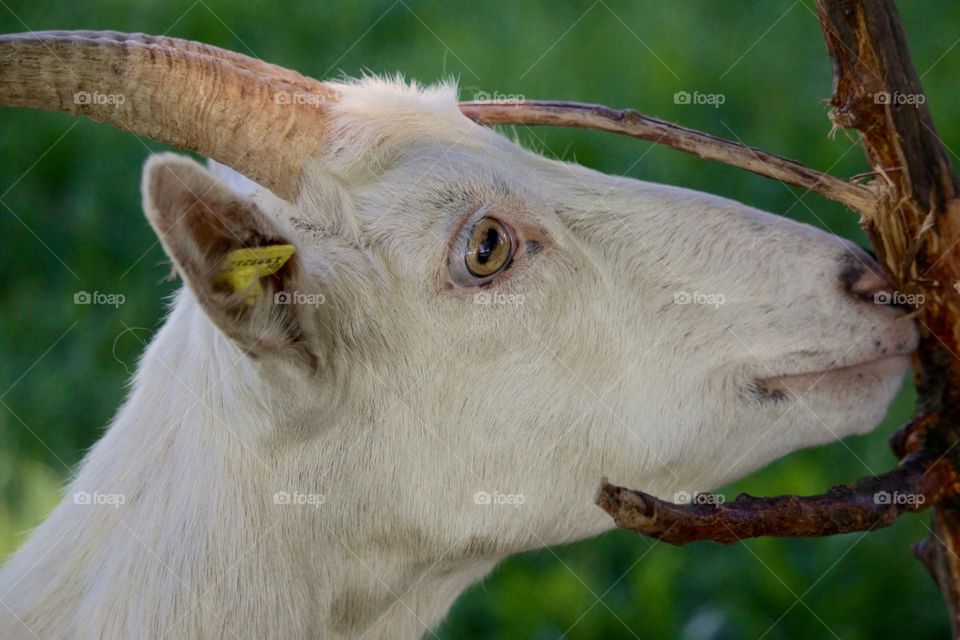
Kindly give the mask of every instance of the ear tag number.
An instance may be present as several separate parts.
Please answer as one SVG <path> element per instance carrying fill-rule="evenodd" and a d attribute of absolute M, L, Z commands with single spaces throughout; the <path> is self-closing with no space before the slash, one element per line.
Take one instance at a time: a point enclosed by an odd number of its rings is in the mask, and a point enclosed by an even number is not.
<path fill-rule="evenodd" d="M 225 256 L 217 282 L 226 284 L 235 292 L 250 292 L 244 303 L 252 306 L 262 292 L 262 288 L 259 283 L 259 279 L 273 274 L 280 270 L 294 254 L 296 248 L 292 245 L 284 244 L 238 249 L 231 251 Z"/>

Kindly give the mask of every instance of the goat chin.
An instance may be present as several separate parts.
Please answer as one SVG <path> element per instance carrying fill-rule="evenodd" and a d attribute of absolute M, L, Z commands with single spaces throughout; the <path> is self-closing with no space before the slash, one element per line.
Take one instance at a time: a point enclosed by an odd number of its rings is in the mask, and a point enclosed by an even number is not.
<path fill-rule="evenodd" d="M 460 592 L 511 553 L 591 536 L 613 526 L 592 500 L 601 477 L 666 496 L 718 487 L 789 452 L 874 428 L 895 394 L 918 336 L 910 320 L 883 300 L 889 288 L 873 260 L 850 242 L 719 197 L 607 175 L 535 155 L 460 115 L 452 86 L 423 89 L 393 80 L 373 79 L 325 86 L 324 141 L 292 180 L 272 166 L 250 172 L 276 182 L 274 192 L 221 165 L 208 169 L 186 158 L 163 153 L 148 160 L 142 184 L 145 214 L 185 284 L 138 367 L 130 396 L 101 440 L 84 459 L 62 502 L 0 572 L 0 638 L 416 638 L 440 620 Z M 278 245 L 296 247 L 292 259 L 240 292 L 225 287 L 221 269 L 231 250 Z"/>

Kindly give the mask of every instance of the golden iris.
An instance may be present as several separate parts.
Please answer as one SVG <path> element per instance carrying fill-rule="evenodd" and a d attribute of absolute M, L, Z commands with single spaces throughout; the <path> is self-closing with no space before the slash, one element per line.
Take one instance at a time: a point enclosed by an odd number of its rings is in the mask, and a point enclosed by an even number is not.
<path fill-rule="evenodd" d="M 471 232 L 465 256 L 465 264 L 470 274 L 478 278 L 485 278 L 493 275 L 505 268 L 509 263 L 512 256 L 512 247 L 513 241 L 509 232 L 504 225 L 494 218 L 483 218 L 475 224 Z"/>

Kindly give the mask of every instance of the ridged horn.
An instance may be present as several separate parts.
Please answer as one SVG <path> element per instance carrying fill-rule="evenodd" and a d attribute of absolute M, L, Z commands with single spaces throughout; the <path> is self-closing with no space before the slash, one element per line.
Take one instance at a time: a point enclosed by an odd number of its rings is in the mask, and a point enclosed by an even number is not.
<path fill-rule="evenodd" d="M 80 114 L 159 141 L 209 157 L 240 172 L 289 201 L 296 200 L 303 164 L 316 152 L 324 136 L 330 103 L 339 99 L 336 91 L 327 85 L 278 66 L 215 47 L 173 38 L 111 32 L 79 31 L 50 31 L 0 36 L 0 105 Z"/>

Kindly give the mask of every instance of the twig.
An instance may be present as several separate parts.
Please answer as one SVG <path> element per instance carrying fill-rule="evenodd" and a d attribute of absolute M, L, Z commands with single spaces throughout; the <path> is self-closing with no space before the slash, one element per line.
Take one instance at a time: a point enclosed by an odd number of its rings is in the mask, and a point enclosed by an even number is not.
<path fill-rule="evenodd" d="M 898 467 L 884 474 L 860 479 L 855 484 L 835 486 L 824 494 L 813 496 L 784 496 L 760 498 L 742 494 L 730 503 L 695 504 L 680 506 L 644 493 L 604 483 L 597 496 L 597 503 L 612 516 L 619 527 L 635 531 L 675 545 L 707 540 L 730 544 L 743 539 L 762 536 L 811 537 L 872 530 L 889 526 L 903 513 L 918 511 L 937 504 L 955 493 L 958 478 L 947 460 L 927 454 L 913 454 L 904 459 Z"/>
<path fill-rule="evenodd" d="M 706 159 L 724 163 L 816 192 L 828 199 L 839 202 L 868 217 L 873 215 L 879 195 L 874 189 L 813 170 L 795 161 L 754 148 L 644 115 L 630 109 L 614 109 L 602 105 L 557 101 L 519 101 L 508 103 L 486 102 L 462 102 L 460 108 L 463 113 L 480 124 L 489 125 L 563 126 L 606 131 L 626 135 L 660 144 Z"/>

